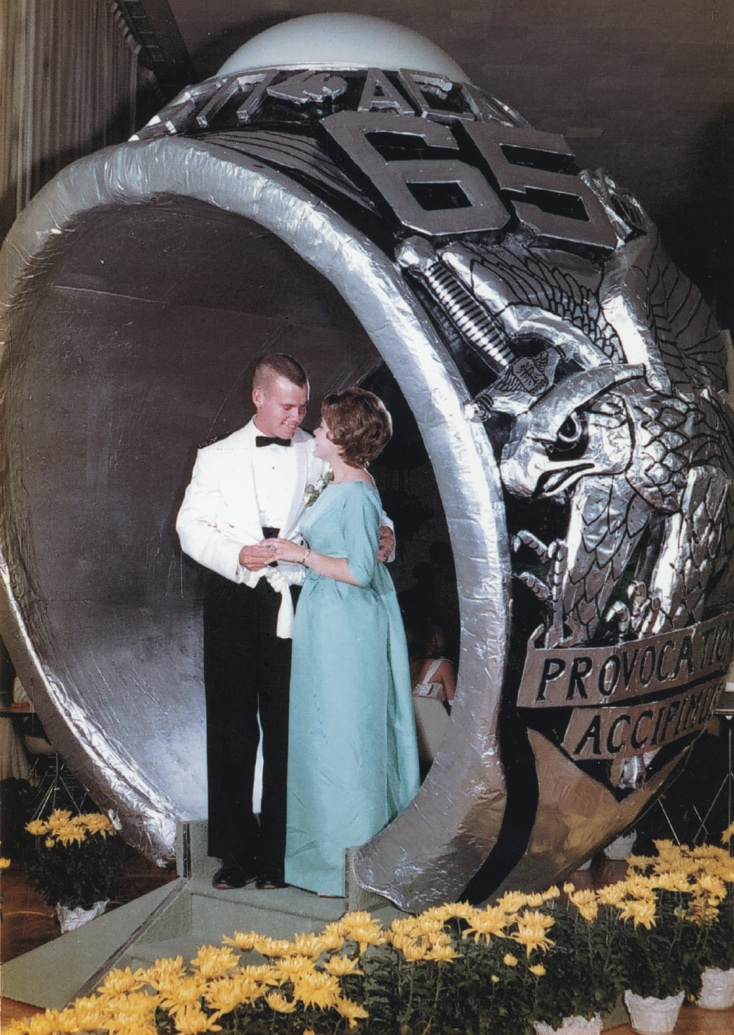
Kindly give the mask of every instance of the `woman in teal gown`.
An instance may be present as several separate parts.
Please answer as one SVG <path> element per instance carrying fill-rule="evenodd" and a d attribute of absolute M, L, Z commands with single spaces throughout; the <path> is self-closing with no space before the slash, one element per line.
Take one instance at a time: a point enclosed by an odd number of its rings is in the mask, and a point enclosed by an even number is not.
<path fill-rule="evenodd" d="M 287 828 L 285 882 L 322 894 L 343 896 L 345 889 L 345 849 L 363 844 L 380 831 L 409 803 L 419 787 L 419 770 L 407 646 L 394 586 L 385 565 L 377 560 L 382 509 L 379 495 L 365 467 L 382 449 L 390 437 L 390 418 L 379 398 L 360 389 L 348 389 L 325 398 L 321 426 L 315 431 L 316 455 L 330 463 L 335 477 L 307 510 L 300 526 L 306 548 L 284 540 L 269 540 L 275 559 L 302 562 L 308 571 L 295 616 L 290 697 Z"/>

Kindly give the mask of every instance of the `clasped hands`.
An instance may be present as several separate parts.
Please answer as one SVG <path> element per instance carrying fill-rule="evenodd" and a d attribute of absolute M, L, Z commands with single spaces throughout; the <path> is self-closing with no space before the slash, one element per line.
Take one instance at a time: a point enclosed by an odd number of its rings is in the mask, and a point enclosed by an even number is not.
<path fill-rule="evenodd" d="M 281 561 L 295 563 L 302 563 L 308 548 L 286 539 L 278 538 L 262 539 L 258 544 L 242 547 L 239 556 L 239 564 L 251 571 L 258 571 L 275 561 Z M 392 553 L 394 548 L 394 534 L 388 526 L 381 526 L 379 530 L 379 546 L 377 554 L 377 562 L 385 562 Z"/>
<path fill-rule="evenodd" d="M 251 571 L 257 571 L 269 565 L 274 561 L 282 561 L 298 563 L 302 561 L 307 548 L 289 540 L 280 538 L 268 538 L 250 546 L 243 546 L 240 551 L 239 558 L 240 565 Z"/>

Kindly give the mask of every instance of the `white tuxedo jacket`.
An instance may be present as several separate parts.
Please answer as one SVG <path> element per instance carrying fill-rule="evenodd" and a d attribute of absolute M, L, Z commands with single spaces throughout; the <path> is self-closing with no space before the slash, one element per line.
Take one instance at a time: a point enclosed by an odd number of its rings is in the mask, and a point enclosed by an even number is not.
<path fill-rule="evenodd" d="M 257 430 L 251 423 L 223 439 L 199 450 L 190 481 L 177 517 L 176 528 L 184 552 L 202 565 L 228 579 L 253 587 L 264 576 L 282 596 L 283 604 L 279 618 L 278 635 L 288 636 L 292 610 L 288 586 L 303 582 L 304 572 L 300 565 L 279 563 L 277 567 L 251 572 L 239 565 L 239 553 L 242 545 L 253 545 L 263 539 L 252 461 Z M 304 508 L 303 497 L 307 485 L 316 483 L 328 468 L 325 462 L 314 456 L 314 438 L 298 428 L 292 442 L 296 463 L 292 484 L 283 486 L 284 500 L 288 505 L 288 516 L 279 534 L 284 538 L 297 539 L 299 521 Z"/>

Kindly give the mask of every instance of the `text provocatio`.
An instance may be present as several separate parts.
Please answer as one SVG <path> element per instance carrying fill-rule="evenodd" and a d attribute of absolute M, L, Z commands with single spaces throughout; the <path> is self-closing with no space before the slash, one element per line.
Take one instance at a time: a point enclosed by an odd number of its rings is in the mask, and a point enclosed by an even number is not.
<path fill-rule="evenodd" d="M 609 759 L 641 754 L 700 730 L 713 714 L 720 691 L 724 688 L 726 671 L 734 655 L 734 615 L 726 613 L 688 628 L 608 647 L 529 649 L 517 699 L 518 707 L 533 709 L 573 709 L 561 746 L 577 761 Z"/>

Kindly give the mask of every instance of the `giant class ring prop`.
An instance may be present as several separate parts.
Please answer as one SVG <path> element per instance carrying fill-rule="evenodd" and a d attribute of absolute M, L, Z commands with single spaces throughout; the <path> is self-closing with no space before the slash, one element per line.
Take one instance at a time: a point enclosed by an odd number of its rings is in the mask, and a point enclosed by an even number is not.
<path fill-rule="evenodd" d="M 101 804 L 115 811 L 128 839 L 158 859 L 171 851 L 176 820 L 206 815 L 198 572 L 179 550 L 172 527 L 198 442 L 237 425 L 248 368 L 267 350 L 291 351 L 308 366 L 317 393 L 355 381 L 385 361 L 414 413 L 434 469 L 455 553 L 462 626 L 459 690 L 446 739 L 414 802 L 353 859 L 358 882 L 412 911 L 466 894 L 477 902 L 504 887 L 533 887 L 560 879 L 631 823 L 678 770 L 712 713 L 732 654 L 732 414 L 725 400 L 727 344 L 695 287 L 668 261 L 655 228 L 636 199 L 602 174 L 578 170 L 562 136 L 534 130 L 520 115 L 484 94 L 432 43 L 370 18 L 323 16 L 314 42 L 301 53 L 290 22 L 239 50 L 217 76 L 183 92 L 131 141 L 74 163 L 40 193 L 16 224 L 2 251 L 2 632 L 53 743 Z M 345 24 L 352 50 L 319 50 Z"/>

